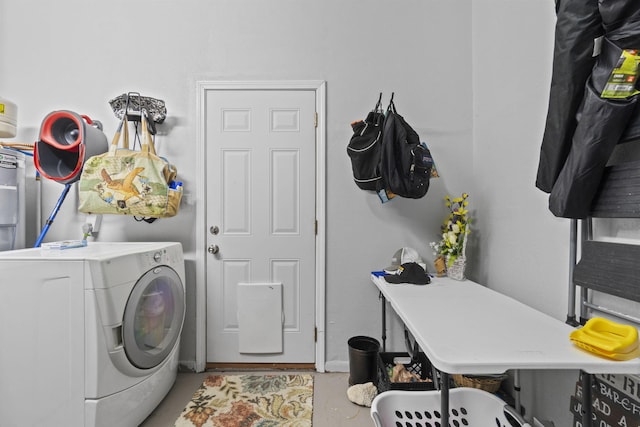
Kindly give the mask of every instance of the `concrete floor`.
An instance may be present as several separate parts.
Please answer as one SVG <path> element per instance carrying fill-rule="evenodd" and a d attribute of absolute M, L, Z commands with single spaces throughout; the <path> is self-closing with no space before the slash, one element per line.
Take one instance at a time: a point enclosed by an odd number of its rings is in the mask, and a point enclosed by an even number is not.
<path fill-rule="evenodd" d="M 348 400 L 346 393 L 348 386 L 348 373 L 319 373 L 311 372 L 314 376 L 313 427 L 370 427 L 375 426 L 370 416 L 369 408 L 356 405 Z M 159 406 L 143 423 L 141 427 L 172 427 L 186 405 L 190 401 L 193 394 L 202 383 L 205 377 L 211 374 L 241 374 L 249 372 L 224 372 L 216 370 L 211 372 L 197 373 L 179 373 L 173 387 Z"/>

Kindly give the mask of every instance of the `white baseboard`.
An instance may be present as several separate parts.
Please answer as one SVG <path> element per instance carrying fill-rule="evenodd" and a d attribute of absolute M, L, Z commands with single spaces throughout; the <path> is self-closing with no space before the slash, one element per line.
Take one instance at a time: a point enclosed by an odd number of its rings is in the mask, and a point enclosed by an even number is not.
<path fill-rule="evenodd" d="M 349 361 L 332 361 L 325 363 L 325 372 L 349 372 Z M 182 372 L 198 372 L 195 361 L 191 360 L 183 360 L 179 362 L 178 370 Z"/>

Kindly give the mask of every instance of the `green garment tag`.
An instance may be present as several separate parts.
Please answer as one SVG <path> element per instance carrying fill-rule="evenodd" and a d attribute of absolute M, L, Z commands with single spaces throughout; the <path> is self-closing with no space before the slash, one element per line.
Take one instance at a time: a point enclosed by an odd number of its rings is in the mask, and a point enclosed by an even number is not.
<path fill-rule="evenodd" d="M 639 75 L 640 53 L 638 50 L 627 49 L 623 50 L 616 66 L 611 73 L 606 85 L 601 94 L 601 98 L 624 99 L 639 93 L 635 86 Z"/>

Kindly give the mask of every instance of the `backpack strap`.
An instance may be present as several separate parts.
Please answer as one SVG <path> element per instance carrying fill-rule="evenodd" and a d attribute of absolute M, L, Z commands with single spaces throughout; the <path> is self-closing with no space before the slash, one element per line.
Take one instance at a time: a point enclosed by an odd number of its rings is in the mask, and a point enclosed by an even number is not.
<path fill-rule="evenodd" d="M 394 102 L 393 103 L 394 93 L 393 91 L 392 93 L 389 104 L 387 108 L 387 114 L 390 112 L 397 114 L 397 113 Z"/>
<path fill-rule="evenodd" d="M 376 112 L 383 112 L 382 107 L 382 97 L 383 93 L 381 92 L 380 92 L 378 100 L 374 107 L 373 111 Z"/>

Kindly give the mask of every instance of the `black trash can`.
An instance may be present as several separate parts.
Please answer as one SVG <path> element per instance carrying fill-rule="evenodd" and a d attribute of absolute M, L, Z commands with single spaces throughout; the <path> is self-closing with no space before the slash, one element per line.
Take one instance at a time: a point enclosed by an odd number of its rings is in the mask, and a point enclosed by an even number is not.
<path fill-rule="evenodd" d="M 349 366 L 350 370 L 349 385 L 362 384 L 369 382 L 377 384 L 378 360 L 378 356 L 380 345 L 376 339 L 364 336 L 357 336 L 348 339 L 349 353 Z"/>

